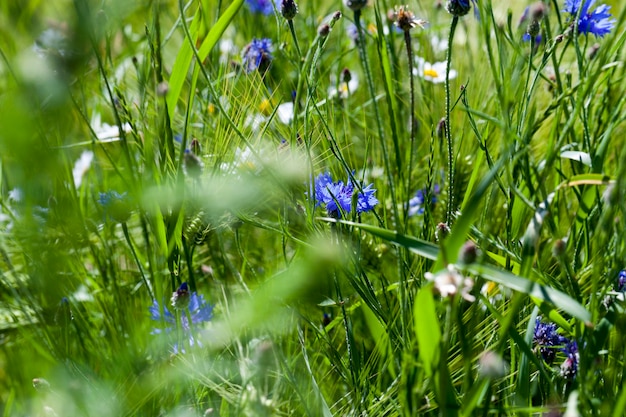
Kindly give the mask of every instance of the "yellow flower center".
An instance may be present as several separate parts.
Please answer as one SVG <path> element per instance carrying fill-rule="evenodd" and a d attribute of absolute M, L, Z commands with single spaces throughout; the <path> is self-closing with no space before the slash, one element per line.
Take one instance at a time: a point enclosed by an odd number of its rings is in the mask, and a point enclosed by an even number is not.
<path fill-rule="evenodd" d="M 497 284 L 491 281 L 489 281 L 486 285 L 486 291 L 488 295 L 493 295 L 497 290 L 498 289 Z"/>
<path fill-rule="evenodd" d="M 439 76 L 439 74 L 434 69 L 430 68 L 428 69 L 424 69 L 424 76 L 428 76 L 434 78 L 438 78 Z"/>
<path fill-rule="evenodd" d="M 207 109 L 207 110 L 210 115 L 214 115 L 216 112 L 216 107 L 213 103 L 209 103 Z"/>
<path fill-rule="evenodd" d="M 272 113 L 271 103 L 269 99 L 265 99 L 260 103 L 259 108 L 260 112 L 266 115 L 268 115 Z"/>

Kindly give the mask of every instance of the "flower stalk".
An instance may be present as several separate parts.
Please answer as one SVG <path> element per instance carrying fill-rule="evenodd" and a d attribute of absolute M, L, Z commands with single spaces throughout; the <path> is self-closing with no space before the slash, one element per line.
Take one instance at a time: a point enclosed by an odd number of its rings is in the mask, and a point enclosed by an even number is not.
<path fill-rule="evenodd" d="M 452 55 L 452 47 L 455 30 L 458 23 L 459 16 L 454 15 L 451 22 L 446 59 L 446 73 L 445 84 L 446 100 L 445 104 L 446 108 L 445 119 L 446 117 L 445 128 L 445 135 L 447 144 L 448 160 L 448 203 L 446 213 L 446 223 L 450 226 L 451 224 L 454 205 L 454 162 L 453 145 L 451 136 L 450 109 L 451 105 L 450 100 L 450 74 Z"/>

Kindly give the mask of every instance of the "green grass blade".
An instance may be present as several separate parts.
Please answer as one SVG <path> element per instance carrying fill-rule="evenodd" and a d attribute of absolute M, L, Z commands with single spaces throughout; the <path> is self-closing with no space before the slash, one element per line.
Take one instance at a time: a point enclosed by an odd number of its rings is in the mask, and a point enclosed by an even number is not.
<path fill-rule="evenodd" d="M 585 322 L 591 321 L 591 315 L 581 304 L 564 293 L 547 286 L 540 284 L 493 266 L 475 264 L 468 267 L 469 271 L 516 291 L 527 294 L 533 298 L 540 305 L 546 302 Z M 344 221 L 338 221 L 361 229 L 390 242 L 400 245 L 419 255 L 432 260 L 438 259 L 439 249 L 436 245 L 419 239 L 388 230 L 368 225 Z"/>
<path fill-rule="evenodd" d="M 417 295 L 414 306 L 414 322 L 415 330 L 419 346 L 419 355 L 420 359 L 423 363 L 426 375 L 430 377 L 438 366 L 440 350 L 440 344 L 442 336 L 433 296 L 432 285 L 428 285 L 421 288 Z"/>
<path fill-rule="evenodd" d="M 513 290 L 527 294 L 539 305 L 544 302 L 548 302 L 574 317 L 586 322 L 591 321 L 591 314 L 580 303 L 563 293 L 550 287 L 542 285 L 504 270 L 492 266 L 475 264 L 467 267 L 469 271 Z"/>
<path fill-rule="evenodd" d="M 169 90 L 167 98 L 168 110 L 170 119 L 173 119 L 174 113 L 190 66 L 193 58 L 192 46 L 188 42 L 184 42 L 176 58 L 169 81 Z M 212 49 L 216 44 L 243 4 L 245 0 L 234 0 L 224 13 L 210 30 L 206 37 L 203 41 L 198 52 L 200 59 L 204 60 Z M 190 26 L 189 33 L 196 34 L 200 26 L 202 14 L 201 8 L 199 8 Z"/>
<path fill-rule="evenodd" d="M 346 221 L 337 221 L 340 223 L 356 227 L 362 230 L 366 231 L 387 241 L 395 243 L 408 249 L 412 252 L 428 259 L 435 260 L 437 259 L 439 252 L 439 248 L 435 245 L 429 242 L 413 237 L 401 234 L 397 232 L 365 224 Z M 327 220 L 336 221 L 333 219 L 324 219 Z"/>

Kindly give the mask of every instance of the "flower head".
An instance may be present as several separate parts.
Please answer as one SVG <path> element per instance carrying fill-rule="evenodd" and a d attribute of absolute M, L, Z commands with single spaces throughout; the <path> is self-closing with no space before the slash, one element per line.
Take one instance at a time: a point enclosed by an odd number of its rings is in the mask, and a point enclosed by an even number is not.
<path fill-rule="evenodd" d="M 430 194 L 427 188 L 420 189 L 416 192 L 414 197 L 409 200 L 409 208 L 408 215 L 413 216 L 417 214 L 423 214 L 425 209 L 425 204 L 427 195 L 430 195 L 430 204 L 433 205 L 438 202 L 438 196 L 440 193 L 440 188 L 438 184 L 435 184 L 431 193 Z"/>
<path fill-rule="evenodd" d="M 529 42 L 532 40 L 534 41 L 534 45 L 536 46 L 542 43 L 542 36 L 543 35 L 539 34 L 533 37 L 530 33 L 527 32 L 523 35 L 522 40 L 525 42 Z"/>
<path fill-rule="evenodd" d="M 622 270 L 619 272 L 617 286 L 616 290 L 619 292 L 626 292 L 626 270 Z"/>
<path fill-rule="evenodd" d="M 467 14 L 471 9 L 471 5 L 470 0 L 448 0 L 446 4 L 446 10 L 451 14 L 455 16 L 463 16 Z M 475 0 L 471 1 L 475 4 Z"/>
<path fill-rule="evenodd" d="M 445 82 L 446 72 L 447 63 L 445 61 L 441 62 L 429 63 L 425 59 L 421 57 L 417 57 L 417 67 L 413 69 L 414 75 L 418 75 L 426 80 L 431 82 L 435 84 L 439 84 Z M 449 75 L 450 79 L 456 78 L 457 74 L 456 70 L 451 69 Z"/>
<path fill-rule="evenodd" d="M 188 307 L 190 300 L 190 294 L 187 282 L 183 282 L 176 291 L 173 292 L 171 299 L 171 303 L 172 307 L 176 310 L 183 310 Z"/>
<path fill-rule="evenodd" d="M 565 8 L 563 11 L 570 14 L 573 19 L 578 18 L 578 33 L 593 34 L 597 37 L 602 37 L 610 32 L 615 25 L 616 20 L 612 18 L 610 11 L 610 6 L 604 4 L 599 6 L 592 11 L 589 9 L 595 4 L 596 0 L 565 0 Z"/>
<path fill-rule="evenodd" d="M 454 265 L 449 264 L 447 268 L 436 273 L 427 272 L 425 275 L 426 280 L 433 282 L 435 290 L 444 298 L 453 297 L 458 293 L 467 301 L 471 302 L 475 301 L 475 297 L 471 293 L 473 288 L 474 282 L 471 278 L 463 276 Z"/>
<path fill-rule="evenodd" d="M 131 213 L 131 209 L 128 196 L 126 192 L 120 194 L 116 191 L 111 190 L 109 191 L 99 193 L 99 197 L 98 202 L 103 208 L 105 215 L 118 222 L 123 223 L 127 221 Z"/>
<path fill-rule="evenodd" d="M 252 42 L 245 47 L 243 51 L 243 63 L 245 70 L 249 73 L 258 70 L 263 73 L 268 69 L 273 58 L 272 54 L 273 48 L 272 42 L 269 38 L 258 39 L 254 38 Z"/>
<path fill-rule="evenodd" d="M 89 169 L 94 157 L 94 153 L 88 150 L 83 152 L 75 164 L 72 172 L 75 186 L 78 190 L 82 182 L 83 177 Z"/>
<path fill-rule="evenodd" d="M 288 20 L 291 20 L 297 15 L 298 11 L 298 7 L 295 1 L 296 0 L 283 0 L 282 2 L 281 9 L 281 13 L 284 18 Z"/>
<path fill-rule="evenodd" d="M 334 76 L 331 75 L 331 85 L 328 90 L 328 94 L 330 98 L 347 99 L 357 90 L 359 83 L 358 77 L 347 68 L 344 68 L 342 71 L 341 76 L 338 83 Z"/>
<path fill-rule="evenodd" d="M 342 213 L 350 214 L 352 206 L 352 201 L 355 189 L 354 184 L 349 180 L 346 184 L 342 181 L 333 182 L 332 177 L 329 173 L 322 173 L 315 180 L 315 188 L 314 192 L 316 203 L 316 207 L 325 204 L 329 216 L 338 219 L 342 217 Z M 370 211 L 379 203 L 374 195 L 376 190 L 372 188 L 374 184 L 370 184 L 362 188 L 362 192 L 358 192 L 357 197 L 356 212 L 359 213 Z"/>
<path fill-rule="evenodd" d="M 354 11 L 360 10 L 367 5 L 368 1 L 369 0 L 344 0 L 344 5 Z"/>
<path fill-rule="evenodd" d="M 356 45 L 359 43 L 359 34 L 357 26 L 353 23 L 351 23 L 346 26 L 346 34 L 348 37 L 348 39 L 352 40 L 353 44 Z"/>
<path fill-rule="evenodd" d="M 375 196 L 376 189 L 373 189 L 373 184 L 369 184 L 369 185 L 363 188 L 361 193 L 359 192 L 357 200 L 357 213 L 367 212 L 372 210 L 379 202 Z"/>
<path fill-rule="evenodd" d="M 195 292 L 190 293 L 187 283 L 183 283 L 173 294 L 171 301 L 174 309 L 182 311 L 179 315 L 175 315 L 164 305 L 162 315 L 158 302 L 156 301 L 148 308 L 151 315 L 151 319 L 155 321 L 162 321 L 172 326 L 163 329 L 155 328 L 152 334 L 170 333 L 175 326 L 180 326 L 184 335 L 188 338 L 189 346 L 201 345 L 200 341 L 194 337 L 192 330 L 200 324 L 211 320 L 213 307 L 200 295 Z M 175 354 L 179 352 L 178 344 L 174 344 L 173 349 Z M 179 350 L 184 352 L 184 349 Z"/>
<path fill-rule="evenodd" d="M 561 375 L 567 379 L 571 379 L 575 378 L 578 369 L 579 357 L 577 342 L 575 341 L 568 341 L 565 345 L 562 350 L 565 354 L 566 358 L 561 366 Z"/>
<path fill-rule="evenodd" d="M 416 18 L 414 14 L 408 8 L 408 6 L 396 6 L 394 13 L 395 21 L 395 25 L 403 31 L 407 32 L 416 27 L 419 26 L 423 29 L 427 22 L 424 20 Z"/>
<path fill-rule="evenodd" d="M 546 363 L 552 364 L 556 356 L 557 348 L 561 347 L 568 342 L 567 338 L 557 333 L 557 326 L 553 323 L 545 323 L 541 321 L 541 317 L 537 317 L 535 325 L 533 340 Z"/>
<path fill-rule="evenodd" d="M 266 15 L 273 13 L 274 9 L 274 5 L 272 0 L 246 0 L 246 4 L 252 13 L 258 13 Z M 281 0 L 276 0 L 276 5 L 279 9 L 281 6 Z"/>

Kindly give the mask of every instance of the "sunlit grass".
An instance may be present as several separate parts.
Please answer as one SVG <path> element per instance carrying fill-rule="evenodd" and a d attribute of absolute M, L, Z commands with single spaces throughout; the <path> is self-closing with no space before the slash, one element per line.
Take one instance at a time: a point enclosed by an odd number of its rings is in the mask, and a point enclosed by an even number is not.
<path fill-rule="evenodd" d="M 410 41 L 394 23 L 394 3 L 378 2 L 300 2 L 291 26 L 271 2 L 252 1 L 74 2 L 9 2 L 0 6 L 0 407 L 3 415 L 333 416 L 390 415 L 623 415 L 626 405 L 624 378 L 624 224 L 624 32 L 625 7 L 609 0 L 611 16 L 595 2 L 592 32 L 574 35 L 574 19 L 560 0 L 510 5 L 485 1 L 411 2 L 405 7 L 428 24 L 405 26 Z M 521 37 L 538 29 L 542 42 L 533 46 Z M 550 324 L 550 337 L 536 334 L 537 321 Z M 469 13 L 453 18 L 450 6 Z M 447 48 L 451 27 L 455 27 L 451 48 Z"/>

